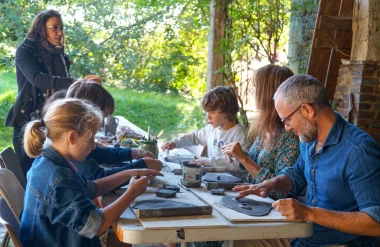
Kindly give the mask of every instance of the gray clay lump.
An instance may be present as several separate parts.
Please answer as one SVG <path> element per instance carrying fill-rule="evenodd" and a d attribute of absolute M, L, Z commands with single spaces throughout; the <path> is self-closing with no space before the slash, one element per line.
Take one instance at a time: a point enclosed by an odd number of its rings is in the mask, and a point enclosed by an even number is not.
<path fill-rule="evenodd" d="M 180 192 L 180 188 L 179 187 L 175 185 L 163 184 L 163 189 L 177 191 L 175 192 Z"/>
<path fill-rule="evenodd" d="M 232 209 L 239 212 L 252 216 L 263 216 L 269 214 L 272 208 L 272 206 L 270 203 L 262 202 L 247 198 L 242 198 L 238 200 L 235 200 L 235 197 L 231 196 L 225 196 L 221 199 L 220 204 L 224 206 Z"/>
<path fill-rule="evenodd" d="M 176 195 L 176 191 L 172 190 L 164 189 L 159 189 L 156 191 L 156 195 L 157 197 L 168 198 L 175 197 Z"/>

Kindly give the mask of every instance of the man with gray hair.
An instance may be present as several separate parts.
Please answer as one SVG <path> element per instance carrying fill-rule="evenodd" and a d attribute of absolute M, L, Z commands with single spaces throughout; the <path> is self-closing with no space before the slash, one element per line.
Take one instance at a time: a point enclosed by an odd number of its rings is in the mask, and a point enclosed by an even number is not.
<path fill-rule="evenodd" d="M 294 75 L 280 85 L 274 97 L 275 105 L 277 112 L 284 123 L 287 131 L 292 131 L 299 136 L 301 154 L 293 167 L 285 168 L 279 176 L 255 185 L 234 187 L 234 191 L 240 191 L 238 198 L 251 194 L 267 197 L 271 192 L 290 192 L 296 195 L 303 195 L 307 189 L 307 199 L 305 205 L 291 198 L 278 200 L 271 205 L 290 221 L 308 221 L 313 222 L 313 235 L 307 238 L 294 240 L 291 246 L 329 246 L 333 245 L 356 246 L 375 246 L 375 236 L 380 236 L 380 147 L 368 134 L 344 120 L 341 116 L 330 108 L 324 86 L 316 79 L 307 75 Z"/>

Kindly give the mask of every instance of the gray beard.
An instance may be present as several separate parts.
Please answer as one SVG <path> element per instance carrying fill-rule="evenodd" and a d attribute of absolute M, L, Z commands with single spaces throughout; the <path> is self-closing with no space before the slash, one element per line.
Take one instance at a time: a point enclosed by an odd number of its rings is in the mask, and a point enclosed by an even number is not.
<path fill-rule="evenodd" d="M 304 126 L 304 131 L 303 131 L 305 134 L 299 136 L 299 140 L 304 143 L 307 142 L 312 142 L 316 140 L 317 140 L 318 134 L 318 130 L 317 125 L 313 122 L 309 121 L 306 119 L 302 117 L 303 118 L 302 122 L 302 126 Z"/>

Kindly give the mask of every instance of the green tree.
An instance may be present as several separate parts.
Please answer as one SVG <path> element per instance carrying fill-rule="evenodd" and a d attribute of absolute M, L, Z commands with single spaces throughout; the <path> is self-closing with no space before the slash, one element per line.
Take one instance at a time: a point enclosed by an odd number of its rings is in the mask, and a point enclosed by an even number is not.
<path fill-rule="evenodd" d="M 72 70 L 72 76 L 79 77 L 89 74 L 99 74 L 105 82 L 112 83 L 135 89 L 163 91 L 170 90 L 196 93 L 205 91 L 207 48 L 208 19 L 202 2 L 172 1 L 134 1 L 103 0 L 99 1 L 79 0 L 31 2 L 20 0 L 4 0 L 0 15 L 5 25 L 1 25 L 1 32 L 0 61 L 2 68 L 9 69 L 13 67 L 14 53 L 14 48 L 21 43 L 35 14 L 47 8 L 52 5 L 61 12 L 64 20 L 67 43 L 67 52 L 73 63 Z"/>

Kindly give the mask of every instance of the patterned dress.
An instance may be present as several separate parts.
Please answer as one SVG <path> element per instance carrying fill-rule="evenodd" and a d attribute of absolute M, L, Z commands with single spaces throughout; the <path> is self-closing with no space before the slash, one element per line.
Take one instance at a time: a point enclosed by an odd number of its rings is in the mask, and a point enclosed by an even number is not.
<path fill-rule="evenodd" d="M 296 161 L 300 153 L 299 148 L 299 138 L 292 132 L 287 132 L 282 128 L 275 140 L 274 144 L 269 148 L 260 148 L 260 142 L 258 136 L 252 146 L 248 155 L 251 159 L 257 163 L 261 168 L 255 179 L 254 177 L 246 171 L 245 167 L 241 164 L 239 165 L 242 171 L 248 173 L 247 179 L 249 183 L 257 184 L 269 179 L 273 178 L 278 175 L 283 168 L 292 166 Z M 273 192 L 275 193 L 271 193 L 270 197 L 275 200 L 288 197 L 286 193 Z"/>

